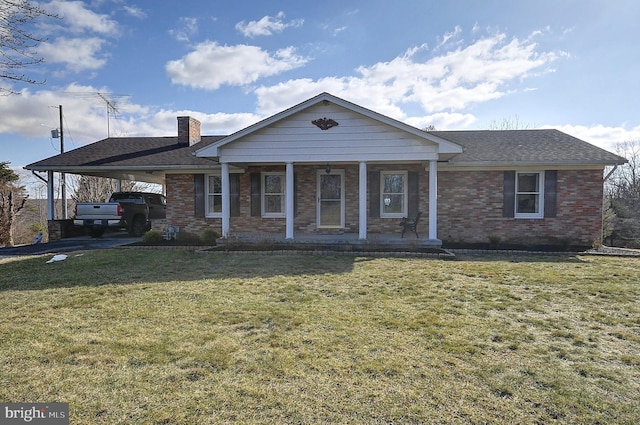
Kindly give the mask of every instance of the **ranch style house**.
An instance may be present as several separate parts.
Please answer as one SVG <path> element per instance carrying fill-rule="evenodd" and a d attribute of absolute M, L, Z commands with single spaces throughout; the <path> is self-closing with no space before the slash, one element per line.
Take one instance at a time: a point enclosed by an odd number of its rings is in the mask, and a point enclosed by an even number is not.
<path fill-rule="evenodd" d="M 413 220 L 420 214 L 416 232 L 407 232 L 403 239 L 426 245 L 487 243 L 490 239 L 520 245 L 566 245 L 588 247 L 601 241 L 605 167 L 624 164 L 626 159 L 557 130 L 424 131 L 325 92 L 226 137 L 201 135 L 200 122 L 192 117 L 177 117 L 177 137 L 111 137 L 29 165 L 25 169 L 49 173 L 49 195 L 53 198 L 53 172 L 61 172 L 164 184 L 167 201 L 165 223 L 195 234 L 213 228 L 224 238 L 272 239 L 287 241 L 322 239 L 328 236 L 351 238 L 357 242 L 381 240 L 386 235 L 400 236 L 402 219 Z"/>

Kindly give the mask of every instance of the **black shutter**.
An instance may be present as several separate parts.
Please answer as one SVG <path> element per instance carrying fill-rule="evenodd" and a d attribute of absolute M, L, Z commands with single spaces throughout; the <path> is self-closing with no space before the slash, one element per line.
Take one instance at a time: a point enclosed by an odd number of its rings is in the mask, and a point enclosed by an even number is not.
<path fill-rule="evenodd" d="M 419 173 L 415 171 L 409 171 L 408 176 L 408 217 L 412 218 L 416 216 L 419 210 Z"/>
<path fill-rule="evenodd" d="M 250 177 L 251 183 L 251 216 L 256 217 L 261 217 L 261 173 L 251 173 Z"/>
<path fill-rule="evenodd" d="M 551 218 L 556 217 L 557 211 L 556 212 L 557 196 L 557 170 L 545 170 L 544 185 L 544 218 Z"/>
<path fill-rule="evenodd" d="M 380 171 L 373 171 L 368 173 L 369 202 L 369 217 L 375 218 L 380 217 Z"/>
<path fill-rule="evenodd" d="M 197 217 L 205 217 L 205 192 L 204 194 L 205 186 L 204 174 L 193 174 L 194 182 L 194 215 Z"/>
<path fill-rule="evenodd" d="M 513 218 L 515 215 L 515 171 L 504 171 L 503 188 L 503 217 L 509 217 Z"/>
<path fill-rule="evenodd" d="M 240 216 L 240 174 L 229 174 L 230 196 L 230 216 L 235 217 Z"/>

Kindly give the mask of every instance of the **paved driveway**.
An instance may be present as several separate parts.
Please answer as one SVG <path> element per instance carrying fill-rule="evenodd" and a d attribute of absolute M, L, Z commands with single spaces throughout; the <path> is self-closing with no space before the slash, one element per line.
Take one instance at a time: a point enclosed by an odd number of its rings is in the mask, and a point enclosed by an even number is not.
<path fill-rule="evenodd" d="M 140 241 L 141 237 L 131 237 L 125 232 L 116 232 L 114 233 L 106 233 L 102 238 L 92 238 L 88 236 L 75 237 L 53 242 L 19 246 L 7 248 L 0 248 L 0 257 L 29 255 L 52 254 L 81 250 L 102 249 L 110 248 L 135 242 Z"/>

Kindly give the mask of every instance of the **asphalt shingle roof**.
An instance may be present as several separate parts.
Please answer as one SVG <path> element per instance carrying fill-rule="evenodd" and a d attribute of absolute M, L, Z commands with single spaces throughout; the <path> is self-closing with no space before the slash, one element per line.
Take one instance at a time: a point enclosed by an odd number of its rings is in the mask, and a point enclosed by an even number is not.
<path fill-rule="evenodd" d="M 109 138 L 30 164 L 25 168 L 32 169 L 45 169 L 51 167 L 88 167 L 139 168 L 154 167 L 159 169 L 168 168 L 183 168 L 213 165 L 211 159 L 196 157 L 192 154 L 197 150 L 219 140 L 225 136 L 202 136 L 201 141 L 193 146 L 178 145 L 177 137 L 127 137 Z"/>
<path fill-rule="evenodd" d="M 481 166 L 486 165 L 542 165 L 599 164 L 604 165 L 621 164 L 627 161 L 624 158 L 557 130 L 544 129 L 542 130 L 490 130 L 468 131 L 434 131 L 429 133 L 464 147 L 464 152 L 452 157 L 449 162 L 453 165 Z M 178 145 L 176 137 L 139 137 L 109 138 L 27 165 L 27 169 L 42 170 L 60 168 L 80 168 L 147 169 L 154 168 L 159 170 L 168 169 L 211 167 L 212 159 L 193 156 L 195 151 L 220 140 L 226 136 L 202 136 L 201 141 L 193 146 Z"/>
<path fill-rule="evenodd" d="M 464 147 L 463 153 L 456 155 L 449 161 L 453 164 L 467 164 L 472 165 L 493 164 L 497 165 L 506 164 L 619 164 L 626 162 L 624 158 L 562 132 L 554 129 L 542 129 L 538 130 L 490 130 L 468 131 L 434 131 L 430 133 Z"/>

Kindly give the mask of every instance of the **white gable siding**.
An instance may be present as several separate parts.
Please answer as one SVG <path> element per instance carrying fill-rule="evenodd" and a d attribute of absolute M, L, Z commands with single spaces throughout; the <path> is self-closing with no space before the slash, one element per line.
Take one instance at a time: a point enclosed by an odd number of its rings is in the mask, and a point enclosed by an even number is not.
<path fill-rule="evenodd" d="M 225 162 L 239 162 L 243 163 L 258 162 L 287 162 L 380 161 L 409 161 L 437 159 L 438 145 L 431 142 L 336 105 L 331 103 L 315 105 L 273 124 L 223 146 L 219 150 L 220 158 Z M 339 125 L 327 130 L 321 130 L 311 122 L 325 117 L 337 121 Z"/>

